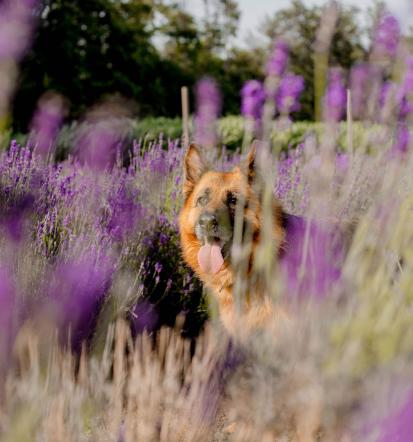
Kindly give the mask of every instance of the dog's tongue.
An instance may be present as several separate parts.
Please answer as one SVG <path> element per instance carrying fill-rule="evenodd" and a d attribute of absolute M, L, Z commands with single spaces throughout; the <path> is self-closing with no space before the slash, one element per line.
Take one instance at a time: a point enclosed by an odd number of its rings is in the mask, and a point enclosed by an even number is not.
<path fill-rule="evenodd" d="M 208 243 L 201 247 L 198 253 L 198 262 L 203 272 L 213 274 L 217 273 L 223 265 L 224 261 L 221 251 L 221 249 L 218 245 L 212 244 L 214 245 L 208 244 Z"/>

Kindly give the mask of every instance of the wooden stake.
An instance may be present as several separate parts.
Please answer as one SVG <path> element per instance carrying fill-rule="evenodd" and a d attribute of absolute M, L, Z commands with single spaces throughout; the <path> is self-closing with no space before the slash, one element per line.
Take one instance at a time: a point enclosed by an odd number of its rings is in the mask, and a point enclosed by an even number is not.
<path fill-rule="evenodd" d="M 182 134 L 184 148 L 187 148 L 189 144 L 189 108 L 188 89 L 185 85 L 181 89 L 181 93 L 182 115 L 182 128 L 183 136 Z"/>

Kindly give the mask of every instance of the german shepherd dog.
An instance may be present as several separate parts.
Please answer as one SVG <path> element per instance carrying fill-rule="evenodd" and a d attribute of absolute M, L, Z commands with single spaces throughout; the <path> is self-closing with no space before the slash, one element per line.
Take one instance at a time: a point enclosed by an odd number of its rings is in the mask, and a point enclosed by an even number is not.
<path fill-rule="evenodd" d="M 220 172 L 209 170 L 198 147 L 191 144 L 184 160 L 184 183 L 183 187 L 184 203 L 179 219 L 180 235 L 183 258 L 217 299 L 219 307 L 221 320 L 231 336 L 237 340 L 248 337 L 251 332 L 268 324 L 278 330 L 284 327 L 289 327 L 292 321 L 287 313 L 279 307 L 275 306 L 260 288 L 260 284 L 248 286 L 252 288 L 245 298 L 245 303 L 239 309 L 234 300 L 235 271 L 231 261 L 231 250 L 234 239 L 234 227 L 237 202 L 241 201 L 243 208 L 243 224 L 249 228 L 251 243 L 247 279 L 252 277 L 252 264 L 262 233 L 262 211 L 261 199 L 254 185 L 256 170 L 256 143 L 247 155 L 246 161 L 229 172 Z M 320 401 L 317 396 L 301 410 L 293 411 L 297 436 L 293 440 L 301 442 L 313 442 L 319 424 L 320 408 Z M 272 206 L 272 238 L 279 254 L 283 249 L 288 231 L 283 220 L 285 216 L 279 202 L 273 197 Z M 318 390 L 312 379 L 298 376 L 298 381 L 292 373 L 291 382 L 295 384 L 308 385 Z"/>
<path fill-rule="evenodd" d="M 271 303 L 260 290 L 255 289 L 253 293 L 248 293 L 247 299 L 241 308 L 242 316 L 235 314 L 234 290 L 235 274 L 231 261 L 231 249 L 233 244 L 235 215 L 238 201 L 244 201 L 243 224 L 248 227 L 252 243 L 251 252 L 247 270 L 250 274 L 255 252 L 261 236 L 262 210 L 260 198 L 254 187 L 256 147 L 255 143 L 248 154 L 246 161 L 229 172 L 218 172 L 209 170 L 198 147 L 192 144 L 188 149 L 184 162 L 184 183 L 183 187 L 184 203 L 179 219 L 181 245 L 184 259 L 210 291 L 214 294 L 218 302 L 221 320 L 228 331 L 233 334 L 236 323 L 241 324 L 244 330 L 259 327 L 273 314 L 286 315 L 279 309 L 274 309 Z M 277 247 L 281 247 L 285 234 L 282 225 L 282 213 L 281 206 L 275 198 L 272 203 L 273 227 L 273 240 Z"/>

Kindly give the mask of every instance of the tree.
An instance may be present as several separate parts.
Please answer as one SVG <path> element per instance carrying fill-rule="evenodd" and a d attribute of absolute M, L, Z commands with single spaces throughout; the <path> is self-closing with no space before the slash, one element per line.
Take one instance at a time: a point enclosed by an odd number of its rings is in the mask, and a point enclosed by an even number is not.
<path fill-rule="evenodd" d="M 137 101 L 141 114 L 158 114 L 171 115 L 179 112 L 179 86 L 187 81 L 185 75 L 176 63 L 171 60 L 163 60 L 152 42 L 155 10 L 152 2 L 135 0 L 116 2 L 109 0 L 44 0 L 32 49 L 21 66 L 20 87 L 14 102 L 14 127 L 18 130 L 26 130 L 37 100 L 47 90 L 57 91 L 69 99 L 71 104 L 71 117 L 78 118 L 85 109 L 107 94 L 118 94 Z"/>
<path fill-rule="evenodd" d="M 203 0 L 204 6 L 203 33 L 203 43 L 206 49 L 210 51 L 218 51 L 226 49 L 229 39 L 236 35 L 240 14 L 237 2 L 233 0 Z"/>
<path fill-rule="evenodd" d="M 293 0 L 291 6 L 278 12 L 264 23 L 264 33 L 270 40 L 269 47 L 276 38 L 282 38 L 288 42 L 290 47 L 290 69 L 295 73 L 304 77 L 305 83 L 305 91 L 302 98 L 302 109 L 297 115 L 297 119 L 314 119 L 314 47 L 323 11 L 322 7 L 314 6 L 306 6 L 302 0 Z M 338 19 L 332 37 L 329 59 L 330 66 L 338 66 L 348 70 L 356 61 L 365 56 L 365 50 L 362 44 L 363 32 L 359 24 L 358 18 L 359 8 L 342 6 L 339 11 Z"/>

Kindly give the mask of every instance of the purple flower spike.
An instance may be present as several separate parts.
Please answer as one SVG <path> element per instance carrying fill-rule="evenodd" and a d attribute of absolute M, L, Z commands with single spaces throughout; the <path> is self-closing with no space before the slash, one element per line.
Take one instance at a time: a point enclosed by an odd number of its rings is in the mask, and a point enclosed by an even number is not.
<path fill-rule="evenodd" d="M 267 75 L 281 77 L 284 73 L 287 67 L 288 60 L 289 54 L 289 48 L 287 44 L 282 40 L 276 40 L 273 49 L 272 53 L 267 65 Z"/>
<path fill-rule="evenodd" d="M 276 100 L 277 107 L 281 114 L 288 114 L 296 111 L 300 109 L 300 105 L 299 100 L 300 96 L 304 89 L 304 80 L 301 76 L 292 74 L 293 73 L 287 73 L 282 79 L 279 87 L 277 91 Z"/>
<path fill-rule="evenodd" d="M 381 90 L 380 98 L 379 101 L 380 107 L 383 107 L 391 101 L 394 96 L 394 92 L 396 88 L 396 84 L 395 83 L 390 81 L 387 81 L 383 83 Z"/>
<path fill-rule="evenodd" d="M 397 99 L 399 104 L 399 117 L 403 119 L 413 112 L 413 57 L 409 57 L 406 62 L 406 68 L 401 87 L 400 87 Z"/>
<path fill-rule="evenodd" d="M 73 350 L 79 350 L 82 342 L 90 337 L 93 331 L 100 305 L 109 286 L 113 270 L 113 261 L 106 256 L 98 256 L 94 253 L 90 252 L 79 259 L 57 265 L 53 280 L 49 288 L 49 295 L 55 309 L 55 317 L 61 327 L 61 337 L 64 344 L 70 333 Z"/>
<path fill-rule="evenodd" d="M 338 153 L 336 156 L 336 170 L 339 175 L 344 175 L 348 172 L 350 164 L 350 158 L 348 154 L 344 153 Z"/>
<path fill-rule="evenodd" d="M 10 272 L 4 267 L 0 265 L 0 374 L 2 369 L 8 360 L 9 352 L 11 351 L 13 332 L 13 322 L 15 303 L 15 292 L 14 285 L 10 277 Z"/>
<path fill-rule="evenodd" d="M 120 135 L 116 129 L 110 122 L 105 120 L 89 126 L 81 133 L 77 143 L 77 155 L 82 162 L 95 169 L 100 170 L 113 166 L 116 158 L 116 152 L 120 142 Z"/>
<path fill-rule="evenodd" d="M 241 112 L 243 116 L 248 118 L 252 118 L 257 121 L 261 119 L 265 98 L 265 94 L 263 84 L 256 80 L 248 80 L 244 85 L 241 92 L 242 99 Z"/>
<path fill-rule="evenodd" d="M 135 335 L 141 333 L 145 330 L 150 332 L 156 329 L 158 322 L 158 318 L 159 316 L 156 310 L 154 305 L 146 301 L 142 301 L 137 303 L 134 309 L 133 315 L 132 326 L 132 330 Z"/>
<path fill-rule="evenodd" d="M 0 60 L 13 60 L 18 61 L 22 58 L 30 43 L 30 36 L 33 30 L 35 16 L 33 12 L 38 3 L 38 0 L 24 0 L 7 0 L 0 3 Z"/>
<path fill-rule="evenodd" d="M 12 240 L 16 242 L 20 241 L 23 238 L 25 223 L 27 219 L 32 212 L 34 207 L 34 196 L 27 194 L 15 200 L 7 209 L 0 212 L 0 227 L 3 227 L 8 237 Z"/>
<path fill-rule="evenodd" d="M 389 14 L 384 14 L 381 18 L 376 30 L 374 41 L 373 50 L 373 54 L 381 58 L 383 57 L 387 58 L 388 57 L 392 58 L 396 55 L 400 39 L 400 26 L 398 20 L 394 16 Z"/>
<path fill-rule="evenodd" d="M 406 64 L 406 69 L 403 81 L 403 89 L 405 93 L 413 93 L 413 56 L 411 56 L 407 59 Z"/>
<path fill-rule="evenodd" d="M 328 87 L 324 101 L 324 107 L 325 117 L 327 121 L 334 122 L 338 122 L 343 116 L 345 111 L 346 103 L 346 91 L 342 74 L 339 69 L 333 69 L 330 71 Z"/>
<path fill-rule="evenodd" d="M 52 146 L 56 138 L 64 116 L 64 103 L 62 98 L 56 94 L 44 96 L 39 102 L 38 108 L 32 122 L 32 140 L 37 147 L 37 152 L 43 156 L 50 152 Z"/>
<path fill-rule="evenodd" d="M 196 132 L 195 133 L 195 138 L 198 143 L 204 146 L 213 146 L 216 142 L 216 138 L 215 123 L 221 109 L 221 99 L 218 88 L 215 81 L 210 78 L 204 78 L 197 83 L 196 90 L 196 97 L 197 109 L 195 121 Z"/>
<path fill-rule="evenodd" d="M 369 88 L 369 83 L 371 80 L 371 70 L 369 64 L 358 64 L 352 68 L 350 77 L 350 81 L 352 96 L 352 107 L 353 117 L 356 119 L 362 118 L 365 105 Z"/>
<path fill-rule="evenodd" d="M 288 294 L 290 297 L 324 299 L 341 276 L 341 265 L 344 258 L 344 243 L 335 226 L 324 226 L 319 223 L 309 221 L 289 214 L 285 219 L 286 231 L 286 244 L 281 253 L 280 264 L 286 278 Z M 307 229 L 309 229 L 309 243 L 305 247 Z"/>
<path fill-rule="evenodd" d="M 400 123 L 397 128 L 396 137 L 396 141 L 394 145 L 393 149 L 396 153 L 400 153 L 403 154 L 407 152 L 409 147 L 410 139 L 410 133 L 408 125 L 404 123 Z"/>
<path fill-rule="evenodd" d="M 397 413 L 385 421 L 381 434 L 380 442 L 409 442 L 412 440 L 413 428 L 413 390 L 408 397 L 407 401 L 405 403 Z"/>

